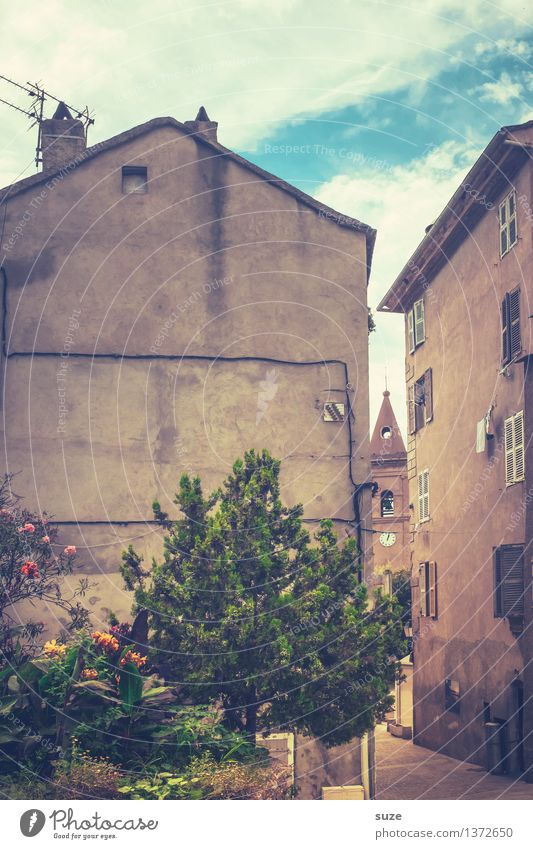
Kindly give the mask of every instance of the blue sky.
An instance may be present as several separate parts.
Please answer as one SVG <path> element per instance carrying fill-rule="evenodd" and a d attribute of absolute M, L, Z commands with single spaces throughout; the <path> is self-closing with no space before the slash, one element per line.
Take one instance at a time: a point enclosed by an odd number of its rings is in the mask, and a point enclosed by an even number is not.
<path fill-rule="evenodd" d="M 89 141 L 94 143 L 157 115 L 172 115 L 180 120 L 192 119 L 201 103 L 219 124 L 219 141 L 345 213 L 356 216 L 379 230 L 368 300 L 374 307 L 468 169 L 498 127 L 533 118 L 533 5 L 522 0 L 501 0 L 498 4 L 477 0 L 412 0 L 406 3 L 339 0 L 332 5 L 314 0 L 228 0 L 220 2 L 114 0 L 27 2 L 22 7 L 2 0 L 1 72 L 18 80 L 40 81 L 51 91 L 71 103 L 89 105 L 97 116 Z M 402 319 L 394 316 L 377 315 L 378 331 L 371 337 L 371 418 L 377 414 L 386 371 L 400 424 L 405 425 Z M 34 133 L 20 115 L 0 105 L 2 121 L 0 184 L 33 172 Z M 13 94 L 0 85 L 0 97 Z"/>

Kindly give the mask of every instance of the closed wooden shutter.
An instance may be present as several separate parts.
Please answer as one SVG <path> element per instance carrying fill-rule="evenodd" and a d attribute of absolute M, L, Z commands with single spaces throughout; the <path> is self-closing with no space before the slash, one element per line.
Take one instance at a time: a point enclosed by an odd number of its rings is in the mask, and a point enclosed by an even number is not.
<path fill-rule="evenodd" d="M 415 386 L 414 384 L 408 387 L 408 420 L 409 434 L 414 434 L 416 431 L 416 420 L 415 397 Z"/>
<path fill-rule="evenodd" d="M 509 345 L 509 359 L 515 357 L 521 350 L 520 317 L 520 289 L 518 287 L 508 294 L 508 323 Z"/>
<path fill-rule="evenodd" d="M 502 301 L 501 308 L 502 341 L 502 364 L 507 364 L 510 359 L 510 355 L 509 338 L 510 340 L 509 325 L 508 294 L 506 294 Z"/>
<path fill-rule="evenodd" d="M 408 342 L 409 352 L 412 353 L 415 351 L 416 344 L 415 346 L 414 320 L 414 311 L 410 309 L 407 315 L 408 323 Z"/>
<path fill-rule="evenodd" d="M 427 598 L 427 564 L 422 562 L 419 566 L 419 584 L 420 606 L 420 615 L 425 617 L 428 613 Z"/>
<path fill-rule="evenodd" d="M 437 570 L 435 562 L 431 561 L 428 565 L 429 600 L 429 615 L 435 619 L 437 616 Z"/>
<path fill-rule="evenodd" d="M 506 419 L 504 425 L 505 472 L 505 477 L 506 485 L 510 485 L 524 480 L 524 415 L 522 410 L 516 414 Z"/>
<path fill-rule="evenodd" d="M 427 423 L 431 421 L 433 417 L 433 407 L 432 384 L 432 369 L 428 368 L 424 374 L 424 393 L 425 415 L 425 422 Z"/>
<path fill-rule="evenodd" d="M 514 416 L 513 423 L 514 460 L 514 481 L 520 481 L 524 479 L 524 415 L 522 410 Z"/>
<path fill-rule="evenodd" d="M 420 300 L 414 303 L 414 330 L 415 344 L 418 345 L 425 341 L 425 329 L 424 306 L 423 300 Z"/>
<path fill-rule="evenodd" d="M 513 417 L 511 416 L 505 420 L 504 427 L 504 445 L 505 467 L 505 479 L 506 485 L 514 484 L 514 461 L 513 438 Z"/>
<path fill-rule="evenodd" d="M 524 586 L 523 563 L 523 550 L 521 546 L 511 547 L 504 547 L 502 558 L 502 603 L 504 615 L 522 615 L 524 611 Z"/>
<path fill-rule="evenodd" d="M 419 521 L 426 521 L 429 517 L 429 470 L 425 470 L 418 475 L 418 491 L 419 513 Z"/>
<path fill-rule="evenodd" d="M 514 620 L 520 620 L 524 613 L 524 594 L 525 590 L 524 575 L 524 546 L 520 545 L 501 546 L 494 551 L 494 616 L 499 617 L 509 617 Z"/>

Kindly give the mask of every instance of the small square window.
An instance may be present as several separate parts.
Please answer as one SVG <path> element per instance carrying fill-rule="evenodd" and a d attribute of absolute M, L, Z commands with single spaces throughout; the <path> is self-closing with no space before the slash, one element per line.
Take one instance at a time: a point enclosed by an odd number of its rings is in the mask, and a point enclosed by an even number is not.
<path fill-rule="evenodd" d="M 122 169 L 122 192 L 126 194 L 133 193 L 147 193 L 147 168 L 142 166 L 124 166 Z"/>

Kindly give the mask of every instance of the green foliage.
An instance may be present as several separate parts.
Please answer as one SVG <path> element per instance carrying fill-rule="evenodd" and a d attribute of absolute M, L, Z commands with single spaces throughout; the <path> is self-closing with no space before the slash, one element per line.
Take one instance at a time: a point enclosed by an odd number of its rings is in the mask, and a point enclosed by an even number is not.
<path fill-rule="evenodd" d="M 239 763 L 233 760 L 218 762 L 208 753 L 200 757 L 194 758 L 182 774 L 162 772 L 150 777 L 144 777 L 136 781 L 123 784 L 118 791 L 122 796 L 131 799 L 149 799 L 153 800 L 174 799 L 287 799 L 291 789 L 288 771 L 270 762 Z"/>
<path fill-rule="evenodd" d="M 409 627 L 412 622 L 412 609 L 411 576 L 409 570 L 403 570 L 392 574 L 392 591 L 397 600 L 401 610 L 400 617 L 403 625 Z"/>
<path fill-rule="evenodd" d="M 184 517 L 167 525 L 163 562 L 154 563 L 150 581 L 142 568 L 140 559 L 130 547 L 123 557 L 123 572 L 127 586 L 135 587 L 136 610 L 148 610 L 154 648 L 152 658 L 167 677 L 180 682 L 180 695 L 193 702 L 209 700 L 222 704 L 228 725 L 245 733 L 254 742 L 258 721 L 262 730 L 287 724 L 320 738 L 329 746 L 348 741 L 368 730 L 390 708 L 390 691 L 404 646 L 398 606 L 394 599 L 380 597 L 375 607 L 368 604 L 366 588 L 358 583 L 356 542 L 352 537 L 339 546 L 330 521 L 323 521 L 312 543 L 302 524 L 302 505 L 289 508 L 281 504 L 279 482 L 280 463 L 268 454 L 251 451 L 237 461 L 221 489 L 204 498 L 200 480 L 184 474 L 175 500 Z M 356 689 L 353 682 L 364 681 L 364 686 Z"/>

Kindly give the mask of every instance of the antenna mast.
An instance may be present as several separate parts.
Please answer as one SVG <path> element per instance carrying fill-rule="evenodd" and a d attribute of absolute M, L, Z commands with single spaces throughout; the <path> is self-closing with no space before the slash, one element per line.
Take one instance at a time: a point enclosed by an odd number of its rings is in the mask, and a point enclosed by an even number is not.
<path fill-rule="evenodd" d="M 82 121 L 86 140 L 89 128 L 95 121 L 87 106 L 80 110 L 70 105 L 44 90 L 40 84 L 21 84 L 1 74 L 0 81 L 7 83 L 26 93 L 32 100 L 30 106 L 26 109 L 10 101 L 0 97 L 0 102 L 30 118 L 32 122 L 30 128 L 37 124 L 39 128 L 35 159 L 36 167 L 42 162 L 42 123 L 44 119 L 44 107 L 45 101 L 50 100 L 58 104 L 63 103 L 75 118 Z"/>

